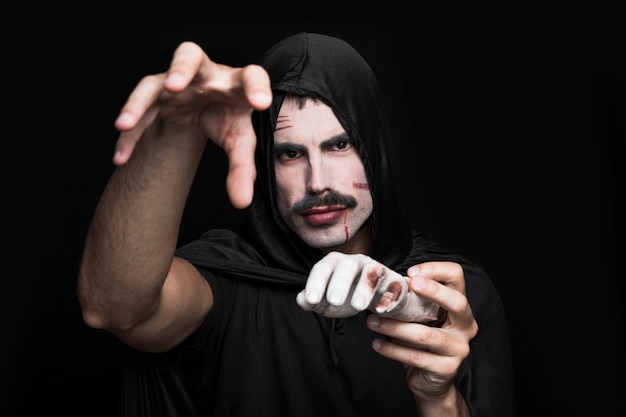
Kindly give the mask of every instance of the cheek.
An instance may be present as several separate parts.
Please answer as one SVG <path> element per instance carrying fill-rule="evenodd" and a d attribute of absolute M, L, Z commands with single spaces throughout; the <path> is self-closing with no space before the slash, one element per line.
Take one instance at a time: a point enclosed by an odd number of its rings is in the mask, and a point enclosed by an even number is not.
<path fill-rule="evenodd" d="M 295 175 L 286 173 L 281 171 L 277 171 L 276 174 L 277 196 L 279 206 L 281 210 L 288 208 L 299 198 L 298 185 L 300 182 Z"/>
<path fill-rule="evenodd" d="M 365 170 L 359 159 L 357 163 L 350 164 L 344 167 L 345 175 L 351 179 L 352 187 L 355 189 L 369 190 L 369 186 Z"/>
<path fill-rule="evenodd" d="M 366 217 L 369 217 L 373 211 L 373 200 L 370 192 L 368 191 L 361 197 L 363 198 L 359 198 L 359 204 L 363 213 Z"/>
<path fill-rule="evenodd" d="M 351 194 L 360 199 L 364 196 L 370 193 L 370 189 L 367 177 L 364 169 L 359 160 L 349 162 L 345 160 L 331 167 L 327 165 L 326 170 L 329 176 L 332 176 L 333 180 L 329 180 L 329 184 L 332 184 L 332 188 L 336 191 L 347 194 Z"/>

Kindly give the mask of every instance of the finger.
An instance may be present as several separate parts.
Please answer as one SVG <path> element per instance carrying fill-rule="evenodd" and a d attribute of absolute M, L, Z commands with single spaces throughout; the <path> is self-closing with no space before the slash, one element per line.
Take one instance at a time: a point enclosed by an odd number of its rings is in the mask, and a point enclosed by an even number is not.
<path fill-rule="evenodd" d="M 165 74 L 157 74 L 143 77 L 129 96 L 122 108 L 115 122 L 115 127 L 120 131 L 127 131 L 134 128 L 144 115 L 149 108 L 154 105 L 162 90 Z"/>
<path fill-rule="evenodd" d="M 465 294 L 465 287 L 464 272 L 462 266 L 455 262 L 443 261 L 427 262 L 413 266 L 407 270 L 407 275 L 410 277 L 418 276 L 427 277 L 442 283 L 443 284 L 455 288 Z"/>
<path fill-rule="evenodd" d="M 307 291 L 303 290 L 297 294 L 296 299 L 297 304 L 305 311 L 312 311 L 314 307 L 314 305 L 310 304 L 306 301 L 305 292 Z"/>
<path fill-rule="evenodd" d="M 459 358 L 455 356 L 442 355 L 428 350 L 415 348 L 391 341 L 382 339 L 375 339 L 372 343 L 373 349 L 385 357 L 415 368 L 428 372 L 433 373 L 443 378 L 449 378 L 454 376 L 458 370 L 460 362 Z"/>
<path fill-rule="evenodd" d="M 115 164 L 120 165 L 127 162 L 144 130 L 156 117 L 156 102 L 165 90 L 174 93 L 181 91 L 186 87 L 197 72 L 202 62 L 203 52 L 196 43 L 186 42 L 179 46 L 175 52 L 167 74 L 163 73 L 143 77 L 129 96 L 115 122 L 115 126 L 121 133 L 117 143 L 113 159 Z M 154 111 L 149 114 L 146 114 L 151 107 Z"/>
<path fill-rule="evenodd" d="M 375 315 L 370 315 L 367 319 L 367 324 L 370 329 L 376 332 L 387 336 L 394 339 L 394 344 L 422 350 L 426 350 L 434 354 L 446 356 L 467 355 L 469 347 L 440 329 L 417 323 L 412 323 L 400 321 Z M 390 356 L 399 361 L 400 356 Z M 390 345 L 388 349 L 394 349 Z"/>
<path fill-rule="evenodd" d="M 376 290 L 377 294 L 379 294 L 379 299 L 375 309 L 379 313 L 387 312 L 395 307 L 402 301 L 406 304 L 406 297 L 408 290 L 408 283 L 406 279 L 399 274 L 387 268 L 384 268 L 384 274 Z"/>
<path fill-rule="evenodd" d="M 381 280 L 385 275 L 385 269 L 383 265 L 373 260 L 372 260 L 364 266 L 358 281 L 355 287 L 351 301 L 351 305 L 356 309 L 361 311 L 368 307 L 376 307 L 371 305 L 374 299 Z M 378 300 L 376 300 L 376 304 L 378 304 Z"/>
<path fill-rule="evenodd" d="M 319 303 L 326 292 L 327 285 L 334 270 L 336 264 L 339 258 L 335 253 L 330 253 L 315 264 L 311 270 L 305 286 L 305 298 L 307 303 L 314 304 Z"/>
<path fill-rule="evenodd" d="M 226 137 L 232 138 L 227 141 L 223 141 L 225 150 L 228 156 L 229 164 L 229 172 L 227 176 L 227 191 L 232 204 L 237 208 L 245 208 L 252 202 L 255 178 L 257 174 L 254 157 L 256 142 L 256 137 L 251 122 L 250 111 L 232 126 Z M 272 97 L 269 76 L 261 66 L 249 65 L 240 71 L 236 71 L 237 77 L 235 84 L 241 85 L 247 100 L 251 107 L 257 110 L 265 110 L 271 103 Z"/>
<path fill-rule="evenodd" d="M 448 324 L 443 327 L 459 324 L 463 327 L 475 326 L 475 322 L 472 310 L 467 298 L 461 291 L 451 287 L 419 274 L 411 277 L 410 286 L 415 293 L 428 299 L 439 305 L 448 312 L 446 320 Z"/>
<path fill-rule="evenodd" d="M 331 305 L 338 306 L 343 304 L 346 300 L 349 293 L 350 293 L 357 276 L 358 276 L 363 265 L 363 258 L 354 256 L 347 257 L 347 256 L 340 259 L 335 266 L 329 281 L 326 293 L 327 300 Z"/>
<path fill-rule="evenodd" d="M 114 164 L 119 165 L 123 165 L 129 160 L 131 155 L 134 150 L 137 143 L 148 125 L 152 123 L 156 117 L 157 111 L 156 107 L 152 107 L 145 112 L 137 124 L 130 130 L 121 132 L 121 133 L 116 143 L 113 160 Z"/>
<path fill-rule="evenodd" d="M 244 91 L 249 103 L 254 109 L 259 111 L 267 109 L 270 105 L 272 101 L 272 94 L 269 75 L 264 68 L 258 65 L 248 65 L 243 70 L 241 74 Z"/>
<path fill-rule="evenodd" d="M 256 178 L 256 168 L 254 158 L 254 152 L 256 144 L 256 138 L 245 137 L 236 139 L 236 145 L 226 151 L 229 163 L 229 169 L 226 181 L 226 189 L 233 206 L 240 209 L 247 207 L 251 204 L 253 196 L 254 182 Z M 251 131 L 249 134 L 254 135 Z"/>
<path fill-rule="evenodd" d="M 460 291 L 442 284 L 429 278 L 426 278 L 422 276 L 411 277 L 410 284 L 411 290 L 420 295 L 438 304 L 450 312 L 460 312 L 464 311 L 469 307 L 467 299 Z"/>
<path fill-rule="evenodd" d="M 167 73 L 167 77 L 164 82 L 164 85 L 167 90 L 173 93 L 183 91 L 198 74 L 202 77 L 207 77 L 214 65 L 214 64 L 204 52 L 200 46 L 193 42 L 183 42 L 176 48 Z"/>

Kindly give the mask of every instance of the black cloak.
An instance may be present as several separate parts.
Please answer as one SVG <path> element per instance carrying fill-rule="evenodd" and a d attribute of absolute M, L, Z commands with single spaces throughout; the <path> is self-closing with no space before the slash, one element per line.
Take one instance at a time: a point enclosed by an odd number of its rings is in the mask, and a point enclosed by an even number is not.
<path fill-rule="evenodd" d="M 354 141 L 363 159 L 373 198 L 372 248 L 369 255 L 405 276 L 408 266 L 430 260 L 448 260 L 459 262 L 464 267 L 467 295 L 479 326 L 479 333 L 471 343 L 471 353 L 461 366 L 456 384 L 468 404 L 473 417 L 505 417 L 514 415 L 512 372 L 508 336 L 503 308 L 497 291 L 483 270 L 412 229 L 392 171 L 393 161 L 392 137 L 374 73 L 364 59 L 349 44 L 339 39 L 321 34 L 299 33 L 280 41 L 264 55 L 261 63 L 270 75 L 274 97 L 270 110 L 252 114 L 258 142 L 256 156 L 257 178 L 253 203 L 246 211 L 246 220 L 241 232 L 221 229 L 207 231 L 198 239 L 178 249 L 176 254 L 192 262 L 211 284 L 215 300 L 214 307 L 198 330 L 177 348 L 164 354 L 150 354 L 128 349 L 123 413 L 127 416 L 377 416 L 416 416 L 415 405 L 406 385 L 403 366 L 374 352 L 370 342 L 379 335 L 370 331 L 365 324 L 366 311 L 345 319 L 330 319 L 299 309 L 294 296 L 303 288 L 310 268 L 322 257 L 322 253 L 305 245 L 282 221 L 277 209 L 272 152 L 274 127 L 285 92 L 317 97 L 330 106 L 347 133 Z"/>

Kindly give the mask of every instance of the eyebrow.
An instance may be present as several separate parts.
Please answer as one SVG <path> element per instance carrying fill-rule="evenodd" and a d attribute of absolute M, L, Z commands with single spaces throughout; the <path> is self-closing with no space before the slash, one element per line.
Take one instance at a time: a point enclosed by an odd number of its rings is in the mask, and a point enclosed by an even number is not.
<path fill-rule="evenodd" d="M 306 147 L 302 145 L 296 144 L 289 142 L 284 142 L 278 144 L 274 143 L 273 155 L 276 156 L 287 151 L 306 152 Z M 321 142 L 319 147 L 322 149 L 326 149 L 331 148 L 337 144 L 343 142 L 350 142 L 351 139 L 347 133 L 342 133 Z"/>
<path fill-rule="evenodd" d="M 306 150 L 305 146 L 293 144 L 293 143 L 286 142 L 284 143 L 276 144 L 275 142 L 273 150 L 273 156 L 275 157 L 285 152 L 290 151 L 305 152 Z"/>
<path fill-rule="evenodd" d="M 324 141 L 319 145 L 323 149 L 335 146 L 337 143 L 344 142 L 351 142 L 351 139 L 348 134 L 344 132 L 338 135 L 332 137 Z"/>

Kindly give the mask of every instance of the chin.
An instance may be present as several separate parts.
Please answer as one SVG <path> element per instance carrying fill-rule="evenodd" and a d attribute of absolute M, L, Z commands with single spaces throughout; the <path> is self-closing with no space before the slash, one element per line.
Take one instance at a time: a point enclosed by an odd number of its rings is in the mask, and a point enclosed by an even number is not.
<path fill-rule="evenodd" d="M 337 251 L 342 251 L 341 247 L 346 244 L 345 238 L 330 237 L 322 236 L 324 237 L 314 236 L 316 237 L 308 236 L 301 237 L 307 245 L 320 250 L 324 252 Z"/>

